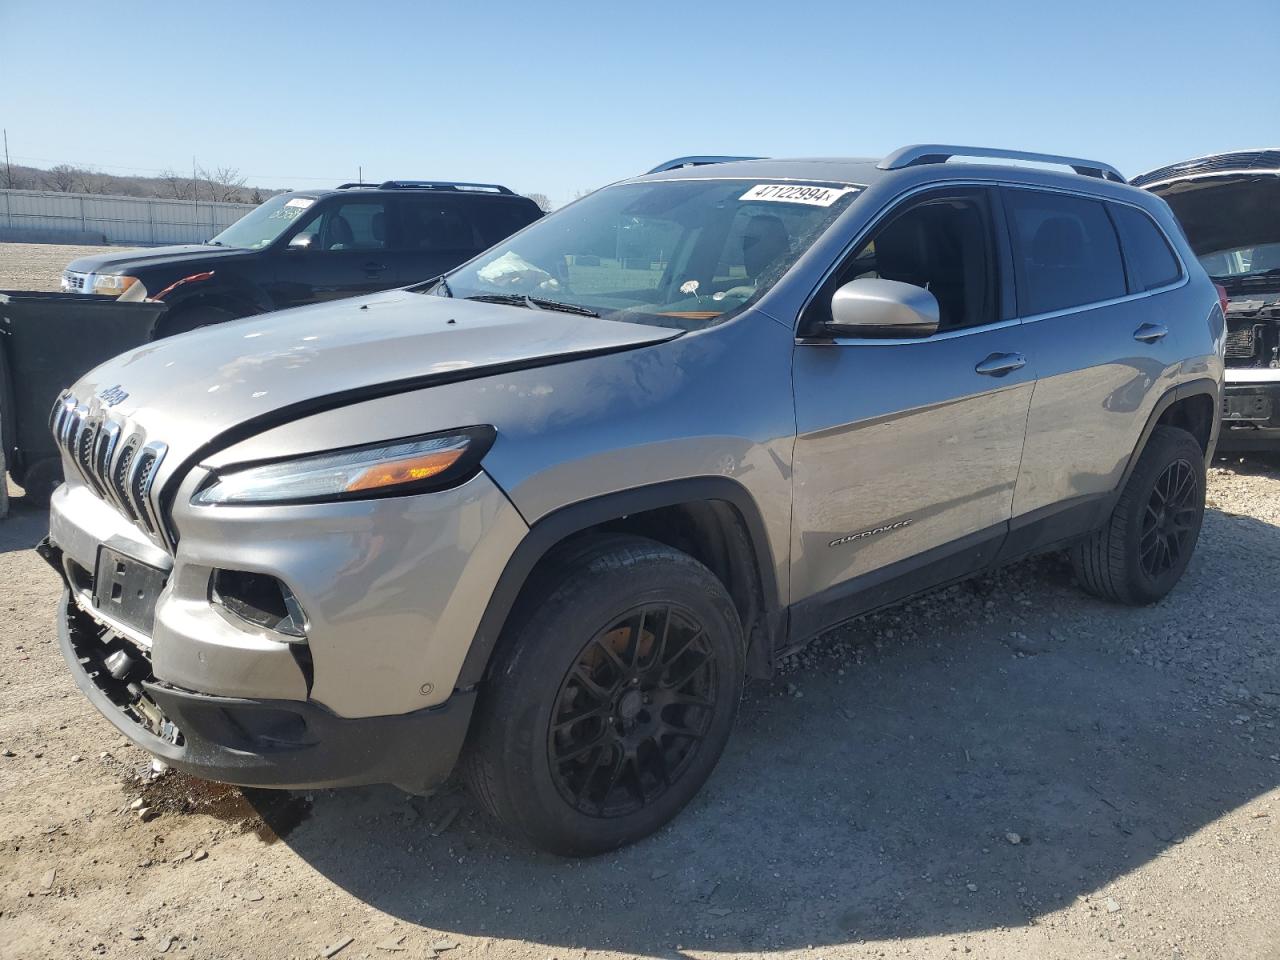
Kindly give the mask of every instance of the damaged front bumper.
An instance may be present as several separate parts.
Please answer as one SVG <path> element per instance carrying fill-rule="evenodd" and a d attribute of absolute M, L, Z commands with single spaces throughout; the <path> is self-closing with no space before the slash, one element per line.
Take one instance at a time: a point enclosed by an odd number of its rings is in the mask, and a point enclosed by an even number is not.
<path fill-rule="evenodd" d="M 453 768 L 464 741 L 474 703 L 475 691 L 457 691 L 445 704 L 405 714 L 345 719 L 312 702 L 212 696 L 178 688 L 154 679 L 148 650 L 81 610 L 68 587 L 59 606 L 58 640 L 75 682 L 92 703 L 128 740 L 176 769 L 200 777 L 238 785 L 296 789 L 389 783 L 419 794 L 442 783 Z M 45 542 L 41 553 L 56 561 L 56 548 Z"/>

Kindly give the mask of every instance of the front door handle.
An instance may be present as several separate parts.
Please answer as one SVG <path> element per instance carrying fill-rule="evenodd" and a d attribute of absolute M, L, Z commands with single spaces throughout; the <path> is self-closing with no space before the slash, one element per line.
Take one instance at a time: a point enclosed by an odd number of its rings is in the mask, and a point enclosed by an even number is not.
<path fill-rule="evenodd" d="M 1133 336 L 1136 341 L 1148 343 L 1153 343 L 1167 336 L 1169 332 L 1168 328 L 1162 324 L 1144 323 L 1134 332 Z"/>
<path fill-rule="evenodd" d="M 363 266 L 365 270 L 370 273 L 377 273 L 387 269 L 385 264 L 370 261 Z"/>
<path fill-rule="evenodd" d="M 979 374 L 998 377 L 1019 369 L 1026 365 L 1026 358 L 1022 354 L 1014 353 L 993 353 L 976 365 L 974 370 Z"/>

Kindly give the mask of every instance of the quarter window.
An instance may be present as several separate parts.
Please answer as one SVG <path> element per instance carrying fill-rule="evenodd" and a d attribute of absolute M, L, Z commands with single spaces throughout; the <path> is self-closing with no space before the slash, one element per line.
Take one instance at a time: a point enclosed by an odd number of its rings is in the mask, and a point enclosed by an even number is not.
<path fill-rule="evenodd" d="M 1011 188 L 1005 192 L 1017 267 L 1019 313 L 1026 317 L 1121 297 L 1128 292 L 1115 229 L 1102 203 L 1088 198 Z"/>
<path fill-rule="evenodd" d="M 1121 204 L 1108 204 L 1120 235 L 1128 269 L 1131 292 L 1148 291 L 1175 282 L 1181 275 L 1180 266 L 1164 235 L 1149 216 L 1136 208 Z"/>

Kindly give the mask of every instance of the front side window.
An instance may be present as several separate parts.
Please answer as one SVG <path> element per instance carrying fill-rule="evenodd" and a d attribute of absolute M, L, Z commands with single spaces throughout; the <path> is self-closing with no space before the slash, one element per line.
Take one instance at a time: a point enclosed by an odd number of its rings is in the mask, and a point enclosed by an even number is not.
<path fill-rule="evenodd" d="M 1018 284 L 1018 302 L 1020 315 L 1030 316 L 1122 297 L 1128 292 L 1115 229 L 1102 203 L 1088 198 L 1023 189 L 1007 189 L 1005 195 L 1013 244 Z"/>
<path fill-rule="evenodd" d="M 309 250 L 338 251 L 380 250 L 387 246 L 387 220 L 385 203 L 380 200 L 363 199 L 346 201 L 330 204 L 314 216 L 290 241 L 290 247 L 301 247 Z"/>
<path fill-rule="evenodd" d="M 823 231 L 847 208 L 860 189 L 847 184 L 772 184 L 741 180 L 694 179 L 631 183 L 605 188 L 542 220 L 445 277 L 446 283 L 426 289 L 445 295 L 547 308 L 567 307 L 612 319 L 693 329 L 725 320 L 768 290 Z"/>
<path fill-rule="evenodd" d="M 1163 234 L 1148 215 L 1131 206 L 1113 203 L 1109 205 L 1115 223 L 1120 235 L 1129 272 L 1131 292 L 1149 291 L 1176 282 L 1181 276 L 1180 265 Z"/>
<path fill-rule="evenodd" d="M 998 320 L 998 296 L 989 204 L 984 190 L 924 197 L 891 214 L 829 280 L 809 309 L 829 313 L 831 298 L 840 285 L 861 278 L 882 278 L 912 284 L 929 290 L 939 302 L 939 332 L 986 324 Z"/>

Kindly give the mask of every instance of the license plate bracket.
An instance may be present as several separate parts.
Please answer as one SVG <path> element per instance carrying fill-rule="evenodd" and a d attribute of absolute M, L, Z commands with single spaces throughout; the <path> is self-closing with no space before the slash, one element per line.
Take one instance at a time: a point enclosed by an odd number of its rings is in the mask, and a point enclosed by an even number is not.
<path fill-rule="evenodd" d="M 154 626 L 156 601 L 167 580 L 167 572 L 142 562 L 105 546 L 99 546 L 94 582 L 93 601 L 95 609 L 124 625 L 141 631 L 147 636 L 151 636 Z"/>

